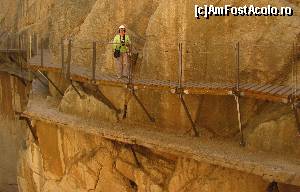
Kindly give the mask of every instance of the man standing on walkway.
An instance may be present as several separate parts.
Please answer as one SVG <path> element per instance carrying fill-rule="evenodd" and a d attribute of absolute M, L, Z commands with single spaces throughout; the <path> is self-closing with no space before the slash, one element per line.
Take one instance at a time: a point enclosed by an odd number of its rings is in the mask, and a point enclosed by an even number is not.
<path fill-rule="evenodd" d="M 119 28 L 119 34 L 114 37 L 113 46 L 115 61 L 117 72 L 117 74 L 118 78 L 127 77 L 128 79 L 129 75 L 129 68 L 130 68 L 128 59 L 129 60 L 128 56 L 129 56 L 131 50 L 130 49 L 131 43 L 130 39 L 128 35 L 126 35 L 126 29 L 125 25 L 121 25 Z"/>

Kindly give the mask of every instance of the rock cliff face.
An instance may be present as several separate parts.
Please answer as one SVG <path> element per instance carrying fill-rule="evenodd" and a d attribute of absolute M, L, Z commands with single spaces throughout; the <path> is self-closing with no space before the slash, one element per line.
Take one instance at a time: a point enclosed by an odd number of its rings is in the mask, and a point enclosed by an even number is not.
<path fill-rule="evenodd" d="M 60 38 L 72 38 L 73 44 L 71 67 L 77 65 L 90 67 L 92 55 L 91 49 L 79 49 L 78 47 L 92 48 L 92 41 L 97 41 L 97 71 L 114 74 L 114 68 L 111 45 L 103 43 L 112 40 L 119 25 L 125 23 L 134 43 L 135 51 L 139 53 L 138 61 L 134 69 L 136 78 L 151 79 L 178 80 L 178 43 L 183 43 L 184 81 L 221 82 L 235 82 L 236 43 L 240 42 L 241 81 L 248 82 L 291 84 L 292 54 L 292 43 L 300 43 L 300 0 L 288 0 L 272 2 L 272 6 L 290 6 L 294 8 L 295 17 L 212 17 L 208 20 L 195 20 L 194 15 L 194 4 L 212 4 L 219 6 L 226 4 L 237 6 L 249 5 L 264 6 L 270 2 L 266 0 L 257 1 L 245 0 L 218 1 L 172 0 L 34 0 L 22 0 L 8 1 L 0 0 L 0 21 L 1 31 L 36 33 L 39 37 L 48 38 L 53 58 L 56 63 L 60 62 Z M 18 182 L 21 191 L 147 191 L 151 192 L 162 191 L 232 191 L 263 191 L 267 184 L 262 178 L 237 171 L 214 166 L 137 147 L 137 155 L 142 164 L 142 168 L 137 166 L 130 147 L 92 135 L 38 122 L 35 126 L 39 142 L 35 144 L 31 139 L 27 139 L 27 148 L 23 151 L 19 166 Z M 275 104 L 269 104 L 249 99 L 241 99 L 242 123 L 246 130 L 247 147 L 254 151 L 263 150 L 272 153 L 281 153 L 288 156 L 300 157 L 299 148 L 300 142 L 297 137 L 295 120 L 292 113 L 288 107 Z M 234 99 L 229 97 L 186 96 L 187 101 L 201 134 L 220 139 L 228 138 L 237 139 L 238 127 Z M 138 90 L 138 95 L 156 119 L 156 124 L 160 131 L 169 131 L 181 134 L 186 132 L 191 127 L 177 97 L 168 93 L 157 91 Z M 60 111 L 96 120 L 99 115 L 101 120 L 116 121 L 115 114 L 106 106 L 92 97 L 80 99 L 69 85 L 59 74 L 49 73 L 48 76 L 66 92 L 60 103 Z M 101 91 L 119 108 L 123 107 L 127 95 L 123 89 L 100 86 Z M 130 99 L 128 110 L 128 116 L 131 122 L 148 123 L 147 117 L 134 100 Z M 292 187 L 280 185 L 282 191 L 293 191 Z M 53 96 L 58 95 L 50 85 L 50 91 Z M 1 131 L 0 137 L 6 138 L 6 131 Z M 300 64 L 298 55 L 295 63 Z"/>
<path fill-rule="evenodd" d="M 138 167 L 132 152 L 129 147 L 93 136 L 77 132 L 70 129 L 63 129 L 47 124 L 38 124 L 39 128 L 37 134 L 40 139 L 38 145 L 32 143 L 24 153 L 24 157 L 19 167 L 20 174 L 19 179 L 23 191 L 131 191 L 200 191 L 217 191 L 222 188 L 226 191 L 254 191 L 261 191 L 266 185 L 262 180 L 254 176 L 246 175 L 233 171 L 195 162 L 191 160 L 173 157 L 166 154 L 162 156 L 157 153 L 141 148 L 135 148 L 137 157 L 142 165 Z M 225 175 L 235 179 L 228 181 L 224 178 Z"/>
<path fill-rule="evenodd" d="M 178 157 L 173 155 L 150 150 L 142 147 L 131 147 L 117 142 L 113 142 L 102 138 L 98 136 L 92 135 L 77 131 L 71 128 L 61 127 L 45 123 L 36 122 L 37 130 L 37 135 L 40 141 L 34 144 L 29 137 L 27 148 L 22 153 L 23 158 L 20 162 L 18 169 L 19 173 L 18 177 L 19 185 L 21 191 L 111 191 L 124 191 L 131 192 L 138 191 L 142 192 L 185 191 L 200 191 L 215 192 L 220 191 L 229 192 L 233 192 L 244 191 L 242 192 L 265 191 L 268 183 L 257 176 L 247 174 L 234 170 L 197 162 L 193 160 Z M 279 184 L 280 191 L 294 192 L 298 190 L 298 188 Z"/>
<path fill-rule="evenodd" d="M 73 31 L 72 35 L 75 45 L 91 48 L 91 40 L 108 41 L 112 39 L 119 24 L 126 23 L 130 29 L 129 34 L 133 37 L 136 48 L 140 55 L 136 68 L 135 74 L 137 78 L 154 79 L 178 80 L 178 43 L 183 41 L 183 54 L 184 76 L 185 81 L 218 82 L 235 82 L 235 43 L 240 42 L 241 81 L 246 82 L 291 84 L 291 75 L 292 63 L 291 58 L 292 44 L 299 41 L 300 28 L 297 2 L 282 1 L 272 5 L 277 7 L 290 6 L 294 8 L 295 17 L 213 17 L 209 20 L 194 20 L 194 5 L 204 3 L 197 1 L 170 1 L 139 1 L 135 2 L 111 1 L 99 1 L 95 2 L 82 24 Z M 210 133 L 224 137 L 234 137 L 238 131 L 234 99 L 230 97 L 201 97 L 187 96 L 187 101 L 193 116 L 199 126 Z M 137 92 L 146 106 L 155 117 L 159 126 L 181 133 L 189 129 L 190 125 L 176 96 L 159 92 L 143 90 Z M 267 134 L 271 133 L 264 128 L 247 126 L 252 122 L 261 120 L 257 113 L 265 110 L 265 105 L 254 100 L 242 99 L 242 123 L 248 130 L 250 143 L 260 142 L 254 139 L 260 130 L 264 130 Z M 97 48 L 97 66 L 99 71 L 104 71 L 108 73 L 114 73 L 114 68 L 110 45 L 99 44 Z M 91 67 L 91 50 L 75 49 L 72 65 L 80 65 Z M 123 90 L 102 86 L 102 90 L 116 105 L 121 107 L 126 95 Z M 147 118 L 137 104 L 131 98 L 128 115 L 132 121 L 147 122 Z M 235 1 L 227 2 L 219 1 L 208 3 L 218 5 L 228 4 L 239 6 L 246 4 L 253 4 L 253 1 Z M 292 119 L 292 115 L 287 109 L 280 106 L 276 106 L 278 112 L 268 119 L 276 119 L 285 113 L 289 113 L 288 118 Z M 291 143 L 293 154 L 297 153 L 298 140 L 293 136 Z M 87 105 L 79 105 L 80 100 L 73 105 L 69 102 L 68 109 L 73 108 L 83 107 Z M 104 116 L 108 113 L 104 105 L 98 109 Z M 293 128 L 286 134 L 295 135 L 295 124 L 291 122 Z M 255 6 L 265 6 L 269 1 L 261 1 Z M 181 118 L 174 118 L 174 114 L 178 114 Z M 283 126 L 278 119 L 279 126 L 286 130 Z M 263 149 L 269 149 L 262 144 Z M 219 113 L 224 110 L 229 112 Z M 281 148 L 280 144 L 276 147 Z"/>
<path fill-rule="evenodd" d="M 23 121 L 19 121 L 14 115 L 14 111 L 22 111 L 27 103 L 27 96 L 29 89 L 29 87 L 26 88 L 22 82 L 16 78 L 12 77 L 8 74 L 0 71 L 0 103 L 1 107 L 0 112 L 0 153 L 2 154 L 0 157 L 0 191 L 15 191 L 17 188 L 17 178 L 16 180 L 17 172 L 16 166 L 17 164 L 17 160 L 19 157 L 19 151 L 22 147 L 25 141 L 26 135 L 26 123 Z"/>

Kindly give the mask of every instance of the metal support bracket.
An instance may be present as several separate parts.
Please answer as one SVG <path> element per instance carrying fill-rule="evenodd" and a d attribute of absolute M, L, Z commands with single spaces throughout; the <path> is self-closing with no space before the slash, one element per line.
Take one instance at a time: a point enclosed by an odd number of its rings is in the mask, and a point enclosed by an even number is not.
<path fill-rule="evenodd" d="M 182 104 L 184 108 L 186 114 L 191 124 L 192 127 L 189 131 L 188 129 L 188 133 L 191 129 L 193 132 L 193 136 L 198 137 L 199 135 L 198 130 L 197 132 L 196 126 L 193 120 L 188 108 L 186 103 L 183 97 L 183 94 L 180 94 L 179 97 Z"/>
<path fill-rule="evenodd" d="M 141 107 L 146 114 L 149 119 L 151 122 L 155 122 L 155 118 L 153 118 L 147 110 L 143 103 L 141 101 L 136 94 L 134 90 L 131 90 L 131 93 L 135 99 Z"/>
<path fill-rule="evenodd" d="M 121 109 L 118 109 L 105 95 L 101 92 L 103 91 L 100 91 L 97 87 L 97 93 L 96 91 L 97 95 L 101 96 L 98 98 L 102 98 L 102 102 L 106 105 L 111 109 L 115 111 L 117 115 L 118 118 L 118 114 L 119 114 L 121 113 Z"/>
<path fill-rule="evenodd" d="M 42 80 L 40 79 L 38 75 L 35 74 L 35 72 L 32 72 L 33 76 L 46 88 L 48 88 L 48 84 L 47 84 Z"/>
<path fill-rule="evenodd" d="M 64 45 L 64 40 L 65 39 L 61 38 L 61 73 L 64 74 L 65 74 L 65 54 L 64 51 L 65 53 L 64 48 L 65 50 Z"/>
<path fill-rule="evenodd" d="M 78 95 L 80 98 L 80 99 L 84 99 L 87 98 L 83 95 L 81 95 L 79 91 L 74 84 L 72 80 L 70 80 L 70 83 L 72 87 Z"/>
<path fill-rule="evenodd" d="M 141 164 L 138 159 L 135 151 L 132 144 L 131 146 L 130 144 L 130 149 L 133 155 L 135 162 L 138 168 L 139 167 L 140 169 L 141 165 Z"/>
<path fill-rule="evenodd" d="M 26 122 L 28 126 L 32 136 L 33 136 L 34 142 L 38 142 L 38 138 L 36 132 L 34 128 L 31 124 L 31 123 L 30 119 L 29 119 L 25 117 L 20 116 L 19 119 L 21 120 L 25 120 L 25 122 Z"/>
<path fill-rule="evenodd" d="M 96 85 L 88 85 L 92 87 L 89 88 L 82 85 L 84 84 L 80 83 L 80 85 L 83 91 L 89 95 L 93 95 L 97 100 L 101 102 L 109 108 L 114 111 L 115 111 L 117 119 L 119 120 L 119 114 L 121 113 L 121 109 L 119 109 L 108 99 Z"/>
<path fill-rule="evenodd" d="M 138 97 L 136 94 L 134 89 L 129 87 L 134 87 L 132 86 L 134 85 L 130 85 L 130 86 L 127 87 L 129 88 L 127 88 L 130 93 L 135 99 L 143 110 L 147 116 L 151 123 L 152 121 L 153 123 L 155 122 L 155 118 L 151 116 L 151 115 L 146 108 L 142 102 Z M 124 109 L 123 118 L 124 120 L 127 116 L 128 102 L 130 101 L 126 101 L 124 105 Z"/>
<path fill-rule="evenodd" d="M 63 92 L 57 87 L 51 79 L 46 76 L 39 70 L 37 71 L 52 85 L 53 85 L 54 88 L 58 91 L 61 96 L 64 96 Z"/>
<path fill-rule="evenodd" d="M 240 145 L 244 147 L 246 143 L 245 142 L 244 137 L 242 124 L 241 120 L 240 105 L 239 98 L 240 100 L 240 95 L 238 93 L 234 92 L 234 94 L 233 94 L 235 99 L 237 111 L 238 124 L 240 132 Z"/>

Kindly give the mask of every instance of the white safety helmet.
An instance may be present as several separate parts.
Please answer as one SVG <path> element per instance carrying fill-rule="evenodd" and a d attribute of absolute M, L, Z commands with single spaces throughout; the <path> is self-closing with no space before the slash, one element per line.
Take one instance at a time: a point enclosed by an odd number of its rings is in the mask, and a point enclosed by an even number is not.
<path fill-rule="evenodd" d="M 125 25 L 122 25 L 118 28 L 121 29 L 126 29 Z"/>

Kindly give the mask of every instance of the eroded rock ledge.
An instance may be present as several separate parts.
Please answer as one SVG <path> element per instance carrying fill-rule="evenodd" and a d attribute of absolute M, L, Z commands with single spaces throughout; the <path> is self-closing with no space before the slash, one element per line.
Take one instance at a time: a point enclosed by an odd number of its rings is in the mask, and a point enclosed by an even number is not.
<path fill-rule="evenodd" d="M 140 147 L 144 147 L 154 151 L 181 159 L 190 159 L 199 163 L 210 164 L 210 166 L 222 167 L 231 172 L 237 172 L 241 174 L 251 175 L 262 182 L 275 181 L 282 183 L 300 186 L 300 173 L 299 160 L 289 158 L 285 158 L 279 155 L 273 155 L 263 152 L 253 152 L 239 147 L 237 143 L 214 141 L 207 140 L 203 138 L 198 139 L 185 136 L 181 136 L 142 129 L 137 126 L 128 126 L 120 124 L 106 123 L 108 122 L 97 123 L 89 121 L 88 122 L 81 118 L 59 112 L 57 108 L 49 105 L 45 102 L 34 101 L 30 106 L 22 115 L 36 121 L 37 136 L 44 136 L 38 133 L 45 131 L 50 133 L 54 130 L 60 132 L 70 132 L 88 137 L 99 138 L 100 140 L 107 139 L 113 142 L 128 144 Z M 133 163 L 127 166 L 122 160 L 116 160 L 116 167 L 122 167 L 121 171 L 126 172 L 128 178 L 135 178 L 137 173 L 130 171 L 137 166 Z M 41 149 L 43 154 L 43 144 L 46 139 L 51 145 L 51 138 L 49 134 L 47 137 L 39 137 L 39 142 Z M 58 150 L 56 157 L 66 158 Z M 53 157 L 51 154 L 46 154 L 45 157 L 49 159 Z M 47 149 L 47 153 L 51 153 L 50 147 Z M 48 159 L 43 159 L 44 163 L 47 163 Z M 63 141 L 69 141 L 65 137 Z M 111 150 L 116 147 L 111 146 Z M 78 145 L 73 144 L 75 148 Z"/>

